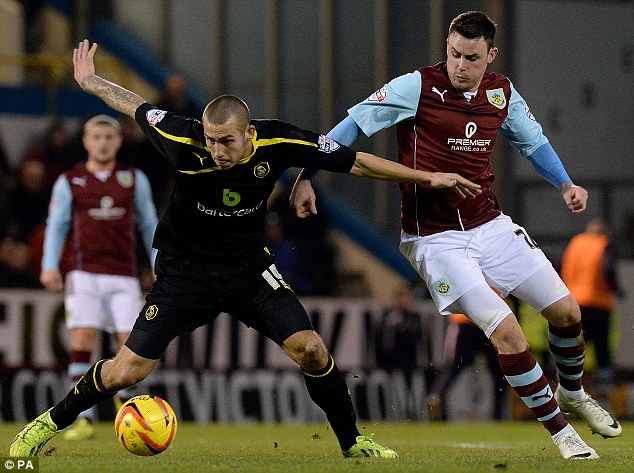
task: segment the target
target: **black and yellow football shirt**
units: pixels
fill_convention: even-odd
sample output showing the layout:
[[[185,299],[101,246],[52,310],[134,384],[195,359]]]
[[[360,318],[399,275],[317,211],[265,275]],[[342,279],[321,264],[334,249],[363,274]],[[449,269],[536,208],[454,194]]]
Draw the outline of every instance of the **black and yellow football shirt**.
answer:
[[[228,170],[217,167],[205,145],[203,126],[200,121],[178,116],[145,103],[136,110],[136,120],[148,138],[176,169],[176,181],[169,203],[156,229],[153,246],[160,250],[190,258],[198,257],[225,262],[249,257],[261,252],[264,245],[264,222],[268,200],[278,179],[290,167],[305,167],[343,173],[349,173],[355,160],[355,152],[323,135],[301,129],[278,120],[251,120],[257,131],[253,139],[253,153]]]

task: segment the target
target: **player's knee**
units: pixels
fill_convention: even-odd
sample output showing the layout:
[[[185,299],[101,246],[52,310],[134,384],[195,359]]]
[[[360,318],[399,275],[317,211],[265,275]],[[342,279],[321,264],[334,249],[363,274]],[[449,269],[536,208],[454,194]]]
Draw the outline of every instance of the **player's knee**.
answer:
[[[581,321],[581,315],[578,303],[575,300],[572,296],[567,296],[545,308],[542,312],[542,315],[552,324],[559,327],[565,327],[577,323]]]
[[[304,345],[300,364],[303,369],[308,370],[318,370],[324,366],[328,359],[328,355],[327,351],[319,339],[316,338],[309,341]]]
[[[517,321],[514,316],[505,318],[503,322],[499,324],[492,334],[490,338],[495,347],[500,354],[509,354],[520,353],[526,350],[528,345],[527,341]]]
[[[315,333],[309,334],[302,334],[302,336],[294,336],[285,343],[285,348],[290,357],[303,369],[311,371],[321,369],[326,363],[328,359],[328,353],[321,339]]]

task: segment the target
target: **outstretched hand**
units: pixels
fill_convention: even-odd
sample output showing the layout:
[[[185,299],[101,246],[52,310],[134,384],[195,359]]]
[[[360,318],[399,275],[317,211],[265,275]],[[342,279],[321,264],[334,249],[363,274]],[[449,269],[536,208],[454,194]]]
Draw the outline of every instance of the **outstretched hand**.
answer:
[[[426,187],[437,188],[450,188],[456,192],[461,198],[474,198],[482,193],[481,186],[466,179],[458,174],[452,173],[433,172],[428,174],[427,181],[422,184]]]
[[[587,190],[580,186],[577,186],[569,182],[563,184],[561,188],[562,196],[568,208],[574,213],[580,213],[585,212],[588,198],[588,194]]]
[[[92,47],[87,39],[85,39],[79,43],[78,47],[73,50],[74,77],[79,86],[83,88],[83,83],[86,77],[95,74],[94,57],[97,47],[97,43],[93,43]]]

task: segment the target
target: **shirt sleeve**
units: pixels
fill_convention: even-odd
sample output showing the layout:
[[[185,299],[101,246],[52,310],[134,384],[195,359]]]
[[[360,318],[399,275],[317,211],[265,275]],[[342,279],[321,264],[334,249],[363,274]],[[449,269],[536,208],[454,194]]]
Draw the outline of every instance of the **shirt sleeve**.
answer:
[[[512,144],[515,149],[530,161],[535,170],[546,180],[559,189],[564,182],[572,182],[559,157],[543,133],[542,128],[531,112],[526,102],[511,83],[511,96],[508,115],[501,128],[500,132],[503,137]]]
[[[148,139],[178,170],[184,160],[188,158],[190,162],[198,162],[192,158],[192,147],[196,148],[200,151],[193,151],[204,157],[207,153],[203,140],[202,123],[198,120],[182,117],[168,111],[159,109],[150,103],[144,103],[136,109],[135,119]]]
[[[525,157],[530,156],[536,150],[543,145],[549,142],[547,138],[543,135],[542,128],[533,115],[524,99],[517,91],[511,82],[511,96],[508,108],[508,114],[500,130],[501,135],[521,154]]]
[[[70,229],[72,217],[72,194],[69,183],[65,175],[60,175],[54,185],[49,206],[49,212],[46,226],[43,246],[42,271],[55,270],[59,269],[59,265],[68,233]]]
[[[549,142],[540,147],[527,158],[531,163],[535,170],[546,180],[554,186],[559,189],[564,182],[573,182],[568,175],[559,157]]]
[[[329,132],[327,136],[344,145],[349,146],[353,143],[361,132],[362,131],[353,118],[348,115],[345,119],[340,122]]]
[[[300,147],[290,154],[294,167],[306,167],[340,173],[349,173],[353,166],[356,159],[356,152],[350,148],[325,135],[319,135],[315,133],[302,130],[304,137],[300,142],[304,142]]]
[[[137,218],[137,222],[150,263],[154,267],[157,250],[152,247],[153,239],[157,224],[157,213],[152,198],[151,187],[147,176],[140,170],[136,168],[135,173],[136,182],[134,198],[134,205]]]
[[[421,93],[422,77],[418,70],[393,79],[365,100],[347,110],[349,114],[365,134],[369,136],[382,129],[390,127],[401,121],[415,117]]]

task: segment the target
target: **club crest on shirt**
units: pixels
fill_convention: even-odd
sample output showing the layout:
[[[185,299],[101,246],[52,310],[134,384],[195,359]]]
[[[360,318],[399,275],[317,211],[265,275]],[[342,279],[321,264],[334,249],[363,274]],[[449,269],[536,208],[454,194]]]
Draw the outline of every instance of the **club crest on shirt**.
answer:
[[[329,153],[335,151],[340,148],[340,144],[325,135],[320,135],[318,141],[318,145],[319,149],[325,153]]]
[[[504,92],[502,88],[496,88],[498,89],[486,90],[486,93],[489,103],[500,109],[502,109],[506,106],[507,102]]]
[[[156,109],[152,109],[147,112],[146,113],[146,118],[150,126],[154,127],[155,125],[163,119],[167,112],[162,110]]]
[[[268,162],[261,162],[255,166],[254,169],[254,174],[256,178],[263,178],[269,174],[270,170],[270,166]]]
[[[384,101],[387,97],[387,89],[385,85],[371,95],[369,96],[367,100],[373,102],[380,102]]]
[[[130,188],[133,184],[134,181],[132,172],[128,170],[122,170],[115,173],[117,181],[122,187],[126,188]]]
[[[74,177],[71,179],[71,183],[82,187],[86,187],[87,183],[87,181],[86,177],[82,177]]]
[[[451,292],[451,287],[448,277],[444,276],[431,284],[435,292],[440,295],[443,296],[449,295]]]
[[[155,318],[157,316],[158,312],[158,308],[156,305],[152,305],[147,308],[147,309],[145,313],[145,316],[147,320],[151,320]]]

